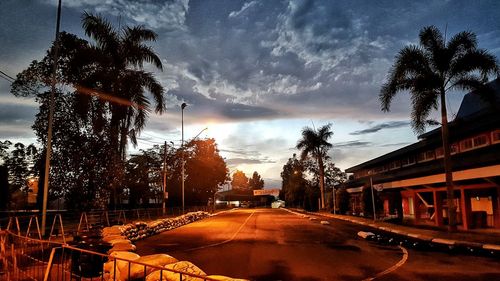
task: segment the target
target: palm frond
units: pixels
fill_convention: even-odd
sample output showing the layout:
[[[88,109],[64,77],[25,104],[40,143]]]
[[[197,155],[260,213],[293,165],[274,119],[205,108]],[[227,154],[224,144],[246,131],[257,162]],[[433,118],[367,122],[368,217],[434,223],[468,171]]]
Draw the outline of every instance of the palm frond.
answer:
[[[412,92],[411,98],[413,107],[411,114],[412,126],[415,132],[419,133],[423,133],[425,129],[425,125],[427,124],[427,120],[430,113],[433,109],[437,110],[438,106],[439,95],[434,91],[422,91],[420,92]]]
[[[496,105],[496,98],[494,89],[489,86],[485,84],[483,80],[473,76],[474,75],[469,75],[459,78],[461,79],[456,80],[452,87],[455,89],[459,89],[465,91],[473,92],[475,94],[479,95],[482,100],[491,105]]]
[[[95,40],[98,45],[103,49],[117,49],[119,45],[119,37],[117,33],[110,23],[98,15],[93,15],[85,11],[82,20],[82,25],[86,35]]]
[[[467,74],[471,72],[476,72],[480,73],[483,83],[487,81],[489,76],[494,74],[498,74],[499,71],[498,64],[495,57],[487,52],[486,50],[480,49],[474,49],[457,58],[452,62],[450,70],[450,76],[462,76]]]
[[[434,50],[441,49],[445,46],[443,37],[441,33],[438,28],[432,25],[430,26],[425,27],[420,31],[419,36],[420,42],[423,47],[429,52],[433,52]]]
[[[455,55],[459,55],[476,49],[477,47],[477,39],[475,34],[471,32],[467,31],[463,31],[453,36],[447,44],[447,48],[450,52],[451,53]]]
[[[414,77],[429,76],[432,71],[428,62],[428,58],[423,49],[422,49],[415,45],[411,45],[402,49],[396,57],[396,60],[392,68],[390,69],[387,82],[383,84],[379,97],[383,111],[389,111],[392,100],[398,92],[411,89],[414,84]]]

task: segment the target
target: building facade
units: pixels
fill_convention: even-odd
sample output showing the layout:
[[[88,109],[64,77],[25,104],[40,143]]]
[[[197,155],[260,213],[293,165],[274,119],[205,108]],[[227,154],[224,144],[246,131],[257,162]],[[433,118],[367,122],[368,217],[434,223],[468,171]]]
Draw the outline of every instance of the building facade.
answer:
[[[472,228],[500,228],[500,78],[489,83],[495,94],[496,99],[493,103],[484,101],[474,92],[465,95],[455,119],[449,123],[455,202],[459,226],[466,230]],[[398,210],[402,210],[403,216],[417,224],[430,224],[442,227],[447,224],[446,184],[443,163],[443,155],[441,127],[419,136],[418,142],[347,169],[346,172],[352,174],[351,179],[345,184],[351,196],[351,208],[353,213],[360,213],[361,193],[364,188],[369,188],[373,185],[383,201],[383,210],[377,210],[377,213],[394,215]]]

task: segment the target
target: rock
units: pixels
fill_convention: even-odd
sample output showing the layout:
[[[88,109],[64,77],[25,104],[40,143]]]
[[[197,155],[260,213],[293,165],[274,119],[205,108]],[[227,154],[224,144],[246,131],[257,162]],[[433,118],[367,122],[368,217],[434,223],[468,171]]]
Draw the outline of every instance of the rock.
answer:
[[[326,221],[321,221],[320,223],[323,225],[330,225],[330,222]]]

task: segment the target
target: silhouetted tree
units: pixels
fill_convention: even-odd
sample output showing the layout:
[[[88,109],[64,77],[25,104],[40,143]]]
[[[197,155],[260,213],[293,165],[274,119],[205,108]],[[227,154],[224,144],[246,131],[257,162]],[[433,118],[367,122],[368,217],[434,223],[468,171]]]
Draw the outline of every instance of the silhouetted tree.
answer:
[[[8,205],[10,198],[10,187],[8,179],[8,170],[6,166],[0,165],[0,210],[4,210],[8,209]]]
[[[324,165],[324,157],[326,156],[327,152],[333,145],[327,141],[334,134],[331,130],[331,124],[326,124],[328,125],[323,126],[317,131],[308,127],[303,128],[302,133],[302,138],[298,142],[296,146],[297,149],[301,150],[301,158],[304,159],[309,155],[313,156],[316,160],[318,164],[319,170],[319,183],[321,198],[321,208],[325,208],[325,188]]]
[[[460,90],[474,91],[487,100],[491,100],[491,91],[484,86],[490,76],[498,73],[498,66],[495,57],[486,51],[477,47],[477,40],[475,34],[468,32],[461,32],[452,37],[447,43],[442,34],[435,26],[429,26],[422,29],[419,34],[420,44],[406,46],[397,55],[396,60],[389,73],[387,82],[383,85],[379,96],[383,111],[389,111],[393,97],[400,91],[409,91],[411,95],[412,107],[411,119],[414,130],[419,133],[424,131],[426,121],[431,111],[440,105],[442,132],[442,138],[444,154],[444,167],[447,189],[447,197],[449,224],[449,231],[456,230],[456,208],[454,200],[454,192],[450,151],[446,99],[446,94],[453,91]]]
[[[264,186],[264,180],[260,178],[262,177],[256,172],[255,170],[252,176],[253,177],[248,180],[249,187],[250,189],[255,190],[262,189]]]
[[[236,170],[233,174],[231,183],[232,189],[242,191],[248,191],[249,186],[248,179],[245,174],[245,173],[239,170]]]

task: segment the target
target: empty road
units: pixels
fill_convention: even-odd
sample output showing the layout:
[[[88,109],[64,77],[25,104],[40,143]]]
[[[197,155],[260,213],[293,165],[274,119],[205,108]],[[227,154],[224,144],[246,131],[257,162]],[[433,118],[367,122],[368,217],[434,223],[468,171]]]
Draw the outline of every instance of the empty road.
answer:
[[[315,220],[297,215],[281,209],[238,209],[219,214],[213,217],[178,228],[137,242],[137,252],[141,255],[160,253],[167,253],[181,260],[189,260],[209,274],[218,274],[253,280],[374,280],[443,280],[500,280],[500,261],[491,258],[454,255],[445,253],[417,251],[396,246],[383,246],[357,238],[357,232],[361,230],[370,230],[365,227],[341,221],[314,216]],[[329,225],[320,224],[322,220],[329,221]]]

